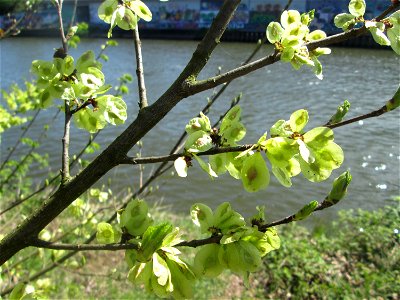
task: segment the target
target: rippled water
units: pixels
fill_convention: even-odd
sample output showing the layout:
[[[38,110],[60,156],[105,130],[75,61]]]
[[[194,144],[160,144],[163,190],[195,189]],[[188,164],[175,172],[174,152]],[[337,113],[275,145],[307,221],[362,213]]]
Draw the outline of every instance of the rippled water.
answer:
[[[393,94],[399,82],[399,60],[391,51],[335,48],[331,55],[322,58],[325,77],[323,81],[318,80],[308,68],[295,73],[288,64],[278,63],[253,73],[247,77],[236,80],[211,110],[210,115],[211,120],[218,118],[232,98],[242,92],[243,122],[247,125],[248,133],[243,143],[252,143],[278,119],[287,119],[294,110],[306,108],[310,115],[309,128],[325,123],[334,112],[337,106],[347,98],[352,104],[348,117],[353,117],[381,107]],[[361,208],[372,209],[384,206],[389,198],[399,194],[399,112],[392,112],[379,118],[369,119],[335,130],[335,140],[345,151],[345,161],[342,168],[332,174],[336,176],[345,170],[350,168],[353,178],[347,198],[335,208],[318,213],[310,222],[316,224],[334,218],[337,209]],[[154,193],[154,199],[161,199],[181,212],[187,212],[193,202],[204,202],[214,206],[223,201],[231,201],[234,207],[247,215],[253,212],[256,205],[265,205],[271,219],[288,215],[308,201],[323,199],[330,188],[333,177],[323,184],[312,184],[300,176],[296,177],[292,188],[288,189],[280,186],[274,178],[267,190],[253,194],[244,191],[240,182],[224,175],[213,182],[197,168],[191,168],[189,178],[183,179],[169,173],[158,180],[159,190]],[[149,101],[155,101],[174,80],[190,57],[197,43],[190,41],[162,41],[144,40],[143,45],[146,83]],[[32,58],[51,59],[52,49],[59,47],[59,41],[55,39],[16,38],[2,41],[0,45],[1,65],[1,88],[5,87],[14,82],[21,83],[23,78],[30,78],[29,69]],[[144,140],[143,156],[160,155],[166,154],[180,135],[187,120],[196,115],[213,92],[204,92],[181,102]],[[202,78],[216,73],[219,65],[225,71],[241,63],[253,48],[253,44],[223,43],[214,53],[207,68],[200,74]],[[104,72],[110,83],[116,84],[119,74],[127,72],[135,74],[132,40],[120,40],[120,47],[108,50],[110,61],[104,64]],[[60,167],[62,120],[61,116],[53,125],[41,149],[49,153],[53,170]],[[137,167],[125,166],[113,170],[106,176],[113,179],[113,189],[118,190],[126,186],[137,187],[139,182]],[[103,148],[123,130],[125,126],[108,128],[97,137]],[[87,141],[88,133],[73,128],[71,146],[73,154],[79,151],[81,145]],[[75,56],[89,49],[98,49],[104,41],[99,39],[84,40],[79,49],[70,51]],[[50,109],[40,114],[40,120],[33,128],[32,135],[39,135],[42,126],[53,118],[55,111]],[[20,132],[13,130],[2,135],[2,154],[4,158],[7,147],[13,144]],[[133,120],[137,112],[137,94],[133,93],[124,99],[128,105],[129,119]],[[45,178],[47,171],[30,170],[34,178]],[[271,53],[271,48],[266,46],[259,55]],[[130,86],[132,92],[136,91],[136,82]],[[152,170],[152,166],[146,166],[145,174]]]

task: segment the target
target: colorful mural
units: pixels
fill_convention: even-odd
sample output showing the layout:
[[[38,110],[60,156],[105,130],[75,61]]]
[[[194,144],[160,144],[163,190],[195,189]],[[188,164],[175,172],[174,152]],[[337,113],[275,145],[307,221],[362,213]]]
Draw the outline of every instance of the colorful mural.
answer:
[[[192,30],[209,27],[223,4],[223,0],[171,0],[164,2],[157,0],[147,0],[146,2],[153,14],[153,20],[149,22],[140,22],[139,27],[150,29],[173,29]],[[281,0],[242,0],[229,26],[230,29],[253,32],[264,32],[268,23],[278,18],[286,2]],[[348,0],[293,0],[290,8],[304,12],[314,8],[316,9],[315,19],[311,25],[312,29],[321,29],[331,34],[339,31],[333,24],[333,19],[338,13],[347,11]],[[53,6],[46,2],[37,13],[26,20],[24,26],[28,28],[37,29],[57,28],[57,15]],[[107,29],[109,25],[98,18],[97,11],[101,1],[83,2],[78,7],[76,20],[88,22],[95,27]],[[367,7],[366,18],[371,18],[386,8],[388,0],[367,0]],[[18,16],[0,16],[0,25],[3,29]],[[64,20],[69,20],[72,13],[72,2],[66,2],[64,8]]]

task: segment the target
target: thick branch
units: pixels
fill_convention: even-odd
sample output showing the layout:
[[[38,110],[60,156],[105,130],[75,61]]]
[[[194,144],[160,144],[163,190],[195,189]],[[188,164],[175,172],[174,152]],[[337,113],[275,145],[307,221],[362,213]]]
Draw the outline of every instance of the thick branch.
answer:
[[[138,79],[139,99],[139,108],[142,109],[148,106],[148,102],[147,98],[146,91],[144,76],[144,72],[142,56],[141,45],[141,41],[140,39],[138,26],[136,26],[136,27],[133,32],[134,32],[134,36],[135,52],[137,69],[136,70],[136,74]]]

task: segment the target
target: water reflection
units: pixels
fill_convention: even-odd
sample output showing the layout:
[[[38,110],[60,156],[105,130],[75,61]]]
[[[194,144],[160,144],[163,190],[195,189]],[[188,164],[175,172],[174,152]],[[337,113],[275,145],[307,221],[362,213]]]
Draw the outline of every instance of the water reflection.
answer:
[[[360,208],[369,209],[383,206],[386,199],[399,194],[399,112],[392,112],[380,118],[373,118],[335,130],[335,140],[345,151],[345,161],[342,168],[334,171],[331,179],[318,185],[312,184],[300,176],[295,178],[291,189],[284,188],[273,178],[267,191],[251,194],[244,191],[240,183],[227,176],[221,176],[213,182],[197,167],[191,168],[189,178],[181,179],[171,173],[165,174],[157,183],[160,187],[153,195],[154,199],[163,199],[165,203],[172,204],[177,210],[187,213],[192,202],[203,202],[213,207],[224,201],[232,201],[234,208],[248,215],[255,213],[255,205],[266,205],[270,219],[286,216],[313,199],[322,200],[329,191],[333,178],[347,169],[351,169],[353,180],[347,197],[339,207],[319,213],[310,222],[318,223],[334,217],[336,209]],[[389,51],[335,48],[332,54],[323,58],[324,80],[320,81],[306,68],[294,73],[289,64],[275,64],[235,81],[210,111],[210,119],[215,120],[222,114],[232,98],[242,93],[243,120],[248,130],[244,143],[254,142],[279,119],[287,119],[294,110],[306,108],[310,115],[309,128],[324,124],[346,98],[353,104],[347,117],[354,117],[378,108],[391,97],[398,84],[398,58]],[[156,100],[174,80],[191,56],[192,51],[196,48],[196,43],[191,41],[157,41],[145,40],[143,46],[146,82],[150,103]],[[38,59],[51,59],[52,49],[58,46],[58,39],[20,39],[11,39],[1,42],[1,87],[5,88],[13,82],[21,83],[23,78],[29,78],[29,68],[33,56]],[[205,104],[212,91],[208,91],[184,100],[144,139],[143,156],[167,154],[180,135],[188,119],[196,115]],[[200,75],[201,79],[215,74],[219,66],[226,71],[240,64],[254,46],[250,44],[226,43],[220,46],[212,57],[209,65]],[[118,48],[109,50],[110,61],[104,64],[104,72],[111,84],[116,84],[118,76],[123,73],[135,73],[132,41],[122,39]],[[58,119],[40,149],[49,153],[52,167],[57,170],[60,165],[62,119]],[[136,167],[124,166],[112,170],[101,183],[106,183],[108,178],[113,179],[113,188],[118,190],[127,186],[138,188],[138,171]],[[72,128],[71,153],[77,153],[88,138],[88,133]],[[100,134],[98,141],[103,147],[115,138],[124,127],[109,127]],[[76,57],[88,49],[99,49],[103,40],[90,39],[84,41],[79,49],[70,51]],[[133,120],[138,111],[136,93],[125,98],[128,105],[129,120]],[[12,144],[20,133],[16,130],[3,135],[2,153]],[[53,117],[54,110],[49,109],[42,116],[41,123],[36,124],[32,134],[37,135],[43,125]],[[31,170],[32,175],[36,178],[45,178],[47,171]],[[265,46],[259,55],[269,54],[272,48]],[[145,175],[150,173],[153,168],[146,165]],[[135,82],[130,88],[135,92]]]

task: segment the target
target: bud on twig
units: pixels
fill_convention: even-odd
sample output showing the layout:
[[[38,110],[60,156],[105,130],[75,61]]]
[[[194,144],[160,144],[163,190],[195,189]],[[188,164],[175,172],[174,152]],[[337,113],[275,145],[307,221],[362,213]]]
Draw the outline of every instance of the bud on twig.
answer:
[[[349,171],[347,171],[334,180],[332,189],[326,200],[328,202],[333,204],[337,204],[345,195],[347,191],[347,188],[350,183],[352,179],[352,177]]]
[[[387,102],[386,105],[386,110],[389,111],[393,110],[400,106],[400,86],[399,86],[395,94],[392,99]]]
[[[297,221],[302,220],[306,218],[316,209],[319,204],[318,201],[315,200],[306,205],[294,215],[294,219],[292,220]]]

